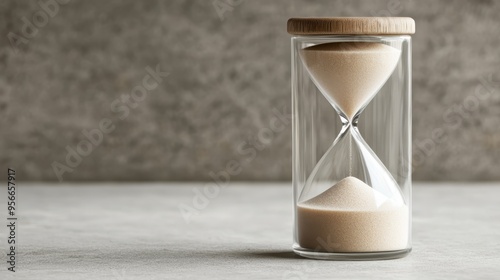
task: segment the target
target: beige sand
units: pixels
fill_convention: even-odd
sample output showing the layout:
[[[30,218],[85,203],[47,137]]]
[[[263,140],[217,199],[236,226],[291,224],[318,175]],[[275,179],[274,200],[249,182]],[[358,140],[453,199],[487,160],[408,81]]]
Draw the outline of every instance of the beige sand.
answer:
[[[387,45],[379,43],[363,42],[341,42],[339,43],[329,43],[312,46],[301,50],[301,56],[311,75],[317,85],[322,88],[322,92],[328,96],[343,112],[350,120],[372,98],[383,85],[394,70],[400,56],[400,50]]]
[[[397,250],[406,248],[408,240],[409,215],[407,206],[403,204],[397,204],[355,177],[347,177],[340,181],[332,187],[321,194],[298,205],[297,212],[298,231],[299,243],[301,247],[313,250],[331,252],[364,252]]]

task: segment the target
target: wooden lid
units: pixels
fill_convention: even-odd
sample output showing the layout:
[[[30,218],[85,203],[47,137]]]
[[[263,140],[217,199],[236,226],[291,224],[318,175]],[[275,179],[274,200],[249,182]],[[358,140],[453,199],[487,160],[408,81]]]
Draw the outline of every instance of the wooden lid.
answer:
[[[290,18],[287,23],[287,32],[294,35],[396,35],[415,34],[415,23],[413,19],[408,17],[333,17],[331,18]]]

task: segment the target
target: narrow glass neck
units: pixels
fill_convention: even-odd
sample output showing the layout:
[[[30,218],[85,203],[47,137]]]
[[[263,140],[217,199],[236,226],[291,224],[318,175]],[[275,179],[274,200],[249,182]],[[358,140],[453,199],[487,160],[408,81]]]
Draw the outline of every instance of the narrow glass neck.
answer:
[[[358,122],[359,118],[359,114],[357,114],[351,119],[350,119],[346,117],[342,114],[341,113],[340,117],[342,125],[345,127],[349,126],[350,127],[357,127]]]

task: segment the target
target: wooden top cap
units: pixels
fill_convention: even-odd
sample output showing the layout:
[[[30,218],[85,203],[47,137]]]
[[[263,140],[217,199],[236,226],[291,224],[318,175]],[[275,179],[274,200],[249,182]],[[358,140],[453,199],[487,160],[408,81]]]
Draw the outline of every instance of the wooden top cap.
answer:
[[[398,35],[415,34],[415,22],[412,18],[406,17],[333,17],[331,18],[290,18],[287,23],[287,32],[294,35]]]

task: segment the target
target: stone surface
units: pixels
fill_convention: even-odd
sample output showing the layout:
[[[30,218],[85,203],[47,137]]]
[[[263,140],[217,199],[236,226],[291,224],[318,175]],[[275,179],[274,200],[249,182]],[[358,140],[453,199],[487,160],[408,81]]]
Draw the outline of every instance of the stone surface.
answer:
[[[203,184],[67,184],[61,185],[34,183],[18,185],[18,272],[12,274],[5,270],[5,244],[0,247],[1,264],[0,279],[96,279],[119,280],[148,279],[331,279],[333,275],[339,279],[497,279],[500,272],[500,239],[500,206],[497,199],[500,195],[498,184],[418,184],[414,185],[413,212],[413,252],[404,259],[382,261],[344,262],[307,260],[296,256],[291,252],[292,234],[292,209],[291,184],[233,184],[208,200],[208,205],[186,223],[179,210],[179,205],[193,206],[194,189],[203,188]],[[7,236],[6,226],[1,226],[0,231],[2,244]],[[7,211],[0,211],[0,220],[5,221]],[[6,200],[2,194],[0,201],[3,210]],[[0,191],[7,192],[3,186]]]
[[[274,109],[290,111],[290,37],[286,32],[286,19],[296,16],[411,16],[417,21],[417,32],[413,37],[415,180],[500,180],[500,135],[498,131],[500,104],[500,84],[498,47],[500,43],[498,33],[500,1],[418,1],[414,0],[338,1],[233,1],[235,6],[219,6],[219,14],[213,3],[227,3],[223,1],[69,1],[44,23],[38,0],[27,1],[1,1],[0,7],[0,88],[0,125],[2,132],[0,143],[0,165],[15,167],[25,180],[58,180],[50,164],[54,162],[64,163],[68,148],[74,149],[84,137],[81,131],[97,128],[102,119],[109,118],[115,127],[89,155],[63,176],[63,180],[209,180],[211,172],[218,172],[237,161],[244,165],[231,180],[288,180],[291,175],[291,131],[289,123],[280,133],[269,135],[270,122],[275,116]],[[111,104],[133,90],[147,74],[145,68],[158,65],[171,74],[121,120],[122,113],[111,112]],[[33,23],[33,15],[41,27],[17,48],[12,48],[7,36],[11,34],[23,35],[23,17]],[[487,94],[485,86],[495,93]]]

